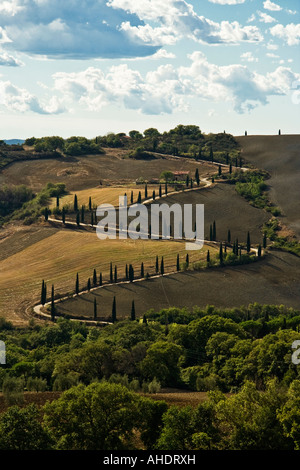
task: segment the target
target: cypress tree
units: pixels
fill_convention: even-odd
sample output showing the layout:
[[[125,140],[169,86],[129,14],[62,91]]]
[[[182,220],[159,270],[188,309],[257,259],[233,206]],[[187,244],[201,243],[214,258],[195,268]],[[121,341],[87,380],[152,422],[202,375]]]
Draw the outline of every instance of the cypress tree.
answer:
[[[116,300],[115,295],[113,299],[112,310],[112,322],[114,323],[116,320]]]
[[[92,210],[91,215],[91,226],[94,226],[94,214]]]
[[[115,264],[114,273],[114,281],[116,284],[118,279],[117,278],[117,267]]]
[[[158,256],[156,256],[156,265],[155,263],[156,273],[160,272],[159,271],[159,267]]]
[[[110,264],[110,281],[112,284],[113,280],[113,274],[112,261]]]
[[[162,192],[161,183],[159,186],[159,196],[161,199],[162,195]]]
[[[210,250],[208,250],[207,253],[207,257],[206,262],[207,260],[207,265],[211,264],[210,263]]]
[[[249,231],[248,230],[247,237],[247,253],[250,253],[251,248],[250,235]]]
[[[164,260],[163,255],[161,259],[160,272],[163,276],[164,274]]]
[[[232,163],[230,163],[229,168],[229,173],[232,174]]]
[[[145,185],[144,196],[145,194],[145,199],[147,199],[148,195],[147,182]]]
[[[238,160],[236,156],[235,161],[235,167],[238,167]]]
[[[90,291],[91,287],[91,282],[90,278],[88,278],[87,285],[87,290]]]
[[[227,151],[226,156],[226,163],[228,166],[229,160],[229,154]]]
[[[155,200],[155,190],[153,190],[152,197],[153,200]]]
[[[60,199],[58,195],[56,198],[56,207],[59,208],[60,203]]]
[[[258,247],[258,253],[257,251],[258,257],[261,257],[262,251],[260,243]]]
[[[144,264],[142,261],[141,266],[141,278],[144,278]]]
[[[187,252],[186,257],[186,264],[188,268],[189,266],[189,255]]]
[[[168,189],[167,182],[165,182],[165,192],[166,196],[168,193]]]
[[[198,168],[196,168],[195,173],[195,178],[197,185],[198,187],[200,183],[199,172]]]
[[[192,190],[193,186],[193,180],[191,177],[190,182],[190,187]]]
[[[222,172],[222,168],[220,164],[218,167],[218,175],[221,176]]]
[[[78,295],[79,291],[79,277],[78,272],[76,276],[75,289],[75,294]]]
[[[86,206],[82,205],[81,210],[81,222],[84,223],[85,219],[85,207]]]
[[[92,204],[91,197],[89,197],[89,211],[93,210],[92,209]]]
[[[134,278],[134,269],[131,263],[129,266],[129,281],[132,282],[133,282]]]
[[[125,269],[125,276],[126,280],[129,280],[128,267],[127,263]]]
[[[103,284],[102,279],[102,273],[100,273],[99,278],[99,286],[102,286],[102,282]]]
[[[62,223],[65,224],[65,209],[63,206],[62,211]]]
[[[96,269],[94,269],[93,272],[93,285],[96,286],[97,284],[97,278]]]
[[[212,233],[213,237],[213,241],[216,241],[216,223],[214,220],[213,225]]]
[[[97,304],[96,297],[94,297],[94,320],[97,320]]]
[[[143,318],[143,324],[146,324],[147,326],[147,323],[148,325],[146,316],[144,313]]]
[[[223,265],[223,246],[221,241],[220,245],[219,252],[220,265]]]
[[[78,210],[78,203],[77,196],[75,193],[74,198],[74,212],[77,212]]]
[[[80,216],[78,211],[76,214],[76,223],[79,227],[80,223]]]
[[[210,159],[212,163],[214,160],[214,156],[212,146],[211,144],[210,149]]]
[[[55,314],[56,312],[54,298],[54,285],[52,285],[51,298],[51,321],[54,322],[55,320]]]
[[[228,230],[227,239],[227,241],[230,245],[231,241],[231,232],[232,231]]]
[[[141,204],[141,193],[139,190],[137,201],[138,204]]]
[[[187,175],[186,178],[186,186],[188,189],[189,183],[189,175]]]
[[[135,321],[136,317],[135,310],[135,304],[134,300],[132,300],[131,313],[131,321]]]
[[[46,222],[48,220],[49,212],[48,208],[46,207],[44,210],[44,216]]]
[[[133,204],[133,191],[131,191],[130,203]]]
[[[267,245],[267,240],[266,233],[264,233],[263,240],[263,248],[266,249]]]
[[[245,132],[245,136],[247,136],[248,135],[246,130]]]
[[[41,304],[44,305],[46,301],[45,298],[45,283],[43,279],[42,283],[41,294]]]
[[[178,253],[177,256],[176,267],[177,271],[180,271],[180,258]]]

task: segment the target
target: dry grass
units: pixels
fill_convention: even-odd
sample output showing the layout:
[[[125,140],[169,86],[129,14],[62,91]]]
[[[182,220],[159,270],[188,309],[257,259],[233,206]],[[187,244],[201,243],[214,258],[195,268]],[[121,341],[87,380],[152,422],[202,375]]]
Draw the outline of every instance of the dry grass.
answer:
[[[145,267],[145,274],[149,269],[153,274],[156,254],[165,258],[165,271],[172,265],[172,271],[175,267],[177,252],[183,258],[186,254],[185,243],[177,242],[142,240],[112,240],[100,241],[94,233],[69,230],[61,230],[49,237],[29,246],[23,250],[5,259],[0,262],[0,315],[16,323],[20,322],[19,311],[39,300],[42,278],[50,286],[54,284],[56,293],[64,293],[74,291],[76,274],[78,271],[83,288],[86,284],[88,277],[92,277],[93,269],[97,269],[97,273],[102,272],[104,280],[109,278],[110,262],[117,265],[119,274],[124,273],[125,263],[131,263],[136,267],[140,266],[143,260]],[[205,258],[207,247],[199,252],[190,252],[190,260]]]
[[[128,203],[130,203],[130,195],[133,190],[133,199],[136,203],[140,191],[143,199],[144,199],[144,185],[124,185],[126,186],[112,187],[101,187],[86,189],[79,191],[74,191],[60,199],[60,207],[68,206],[72,209],[73,208],[74,196],[76,193],[79,206],[85,205],[88,209],[89,199],[91,197],[92,206],[97,206],[101,204],[111,204],[115,206],[119,205],[119,197],[127,194]],[[148,185],[148,198],[152,197],[152,191],[155,190],[158,196],[158,186]],[[56,198],[53,198],[51,202],[50,208],[56,207]]]

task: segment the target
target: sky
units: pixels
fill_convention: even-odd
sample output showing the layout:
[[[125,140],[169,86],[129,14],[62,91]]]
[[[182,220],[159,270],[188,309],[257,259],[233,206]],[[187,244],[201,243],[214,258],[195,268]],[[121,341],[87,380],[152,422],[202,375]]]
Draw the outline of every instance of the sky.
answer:
[[[277,134],[279,129],[285,134],[299,134],[300,116],[300,0],[127,0],[0,0],[0,139],[36,137],[59,135],[65,138],[76,135],[91,138],[113,132],[127,132],[155,127],[162,133],[180,124],[197,124],[204,133],[229,131],[232,135],[254,134]]]

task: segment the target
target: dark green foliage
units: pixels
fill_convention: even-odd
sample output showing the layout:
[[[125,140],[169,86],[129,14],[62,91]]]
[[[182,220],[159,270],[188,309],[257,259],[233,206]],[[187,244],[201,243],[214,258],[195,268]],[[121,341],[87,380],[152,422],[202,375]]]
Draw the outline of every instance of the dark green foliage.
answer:
[[[196,168],[195,173],[195,178],[197,185],[198,187],[200,183],[199,171],[198,168]]]
[[[78,227],[80,224],[80,214],[78,211],[76,214],[76,223]]]
[[[93,210],[92,209],[92,201],[90,196],[89,198],[89,211]]]
[[[177,271],[180,271],[180,258],[178,253],[177,256],[176,267]]]
[[[115,323],[117,314],[116,309],[116,300],[115,295],[113,299],[112,310],[112,323]]]
[[[141,196],[141,192],[139,190],[137,201],[138,204],[141,204],[141,200],[142,200]]]
[[[131,263],[129,266],[129,281],[132,282],[133,282],[134,278],[134,269]]]
[[[117,283],[118,281],[117,271],[117,267],[115,264],[114,273],[114,282]]]
[[[82,205],[81,210],[81,223],[85,223],[85,207],[86,206]]]
[[[97,276],[96,269],[94,269],[93,272],[93,286],[96,286],[97,284]]]
[[[147,184],[145,184],[144,194],[144,198],[147,199],[148,195],[148,191]]]
[[[135,303],[133,299],[132,301],[131,310],[131,317],[130,315],[131,321],[135,321],[136,319],[135,307]]]
[[[155,269],[157,274],[159,271],[159,265],[158,256],[156,256]]]
[[[54,297],[54,287],[52,284],[51,297],[51,310],[50,308],[51,321],[53,321],[54,323],[55,319],[56,311]]]
[[[161,261],[160,268],[160,272],[163,276],[164,274],[164,259],[162,256]]]
[[[102,286],[103,282],[102,281],[102,272],[100,272],[99,279],[99,286]]]
[[[76,276],[75,289],[75,294],[78,295],[79,291],[79,277],[78,272]]]
[[[77,212],[78,210],[78,201],[76,193],[74,196],[74,201],[73,206],[74,212]]]
[[[97,320],[97,301],[95,296],[93,306],[93,316],[94,320]]]
[[[46,302],[46,285],[43,279],[42,283],[41,294],[41,303],[43,306]]]
[[[216,241],[216,223],[214,220],[212,228],[212,240],[215,241]]]
[[[223,263],[223,246],[221,241],[219,249],[219,258],[220,264],[222,267]]]
[[[232,231],[228,230],[227,239],[227,241],[230,245],[231,241],[231,232]]]
[[[250,234],[248,230],[247,236],[247,240],[246,245],[247,253],[249,253],[251,249],[251,245]]]
[[[113,280],[113,272],[112,261],[110,264],[110,281],[112,284]]]
[[[90,278],[88,278],[87,285],[87,290],[90,291],[91,287],[91,282]]]
[[[142,261],[141,266],[141,272],[140,277],[143,278],[144,278],[144,264]]]

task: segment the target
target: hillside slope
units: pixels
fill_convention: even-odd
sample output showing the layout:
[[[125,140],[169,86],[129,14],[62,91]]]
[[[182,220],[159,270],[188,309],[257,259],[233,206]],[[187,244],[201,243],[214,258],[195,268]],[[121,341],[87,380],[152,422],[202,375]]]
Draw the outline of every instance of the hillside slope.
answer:
[[[283,217],[280,218],[283,224],[287,224],[300,238],[300,186],[299,182],[300,172],[300,135],[280,135],[276,136],[257,136],[237,137],[237,140],[241,146],[243,158],[260,168],[267,170],[272,175],[268,183],[270,186],[270,197],[272,201],[282,209]]]

